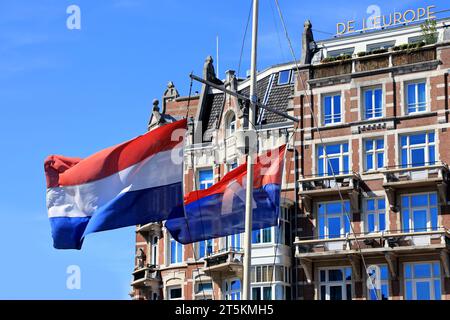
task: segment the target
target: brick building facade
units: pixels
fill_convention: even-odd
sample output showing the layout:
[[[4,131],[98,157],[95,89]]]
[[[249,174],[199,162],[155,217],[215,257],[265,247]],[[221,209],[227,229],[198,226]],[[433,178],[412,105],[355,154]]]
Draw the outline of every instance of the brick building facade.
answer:
[[[302,119],[298,126],[272,113],[257,110],[260,152],[288,143],[282,198],[280,226],[252,232],[252,299],[450,299],[450,269],[448,251],[450,216],[448,193],[450,150],[449,119],[450,19],[438,20],[435,41],[422,43],[423,32],[418,24],[325,40],[316,43],[314,52],[302,52],[311,59],[299,65],[288,63],[271,67],[258,73],[258,97],[264,104]],[[184,246],[174,242],[161,223],[136,227],[136,266],[133,276],[131,296],[135,299],[240,299],[241,288],[243,239],[240,235]],[[234,132],[244,127],[243,106],[237,99],[204,85],[200,94],[192,98],[181,97],[171,82],[163,96],[161,113],[156,107],[148,129],[185,116],[188,103],[191,122],[185,157],[185,191],[207,188],[245,159],[236,152]],[[249,79],[237,79],[233,71],[228,71],[224,82],[216,78],[212,58],[205,60],[203,78],[248,95]]]

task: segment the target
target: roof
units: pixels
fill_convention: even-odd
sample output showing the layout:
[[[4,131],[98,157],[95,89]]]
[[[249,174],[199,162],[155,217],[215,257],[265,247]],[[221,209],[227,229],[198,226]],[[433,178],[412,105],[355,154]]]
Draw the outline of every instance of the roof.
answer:
[[[278,79],[280,70],[279,66],[274,66],[271,73],[265,70],[262,78],[257,81],[257,95],[260,102],[272,108],[283,112],[287,112],[289,101],[289,97],[292,96],[294,89],[294,83],[290,83],[285,85],[278,85]],[[206,108],[209,112],[203,121],[208,123],[204,136],[204,141],[207,142],[212,140],[212,132],[217,129],[215,126],[221,115],[224,105],[224,93],[210,93],[207,97]],[[263,121],[258,123],[268,124],[283,123],[287,121],[285,118],[267,111],[257,110],[257,118]],[[250,92],[250,87],[248,85],[238,92],[248,96]],[[293,68],[291,66],[286,65],[288,70]]]

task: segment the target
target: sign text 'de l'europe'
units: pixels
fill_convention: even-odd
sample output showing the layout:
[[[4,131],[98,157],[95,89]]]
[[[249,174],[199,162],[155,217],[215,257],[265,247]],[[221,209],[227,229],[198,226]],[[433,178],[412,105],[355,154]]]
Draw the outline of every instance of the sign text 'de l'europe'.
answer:
[[[385,15],[374,15],[366,19],[364,19],[358,24],[357,20],[350,20],[346,22],[340,22],[336,24],[337,35],[349,34],[356,32],[362,32],[375,29],[384,28],[401,24],[406,24],[422,20],[431,19],[436,19],[434,10],[437,6],[431,5],[432,6],[422,7],[415,9],[409,9],[402,12],[395,12]]]

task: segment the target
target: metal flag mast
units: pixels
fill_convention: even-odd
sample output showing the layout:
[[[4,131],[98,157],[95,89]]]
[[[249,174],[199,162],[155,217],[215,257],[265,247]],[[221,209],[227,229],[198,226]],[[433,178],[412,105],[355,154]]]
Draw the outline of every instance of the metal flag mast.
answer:
[[[249,145],[256,142],[249,138],[248,143],[249,143],[247,157],[247,171],[246,194],[245,229],[244,237],[243,276],[243,300],[250,300],[251,261],[251,252],[252,214],[253,210],[252,206],[253,194],[253,184],[254,162],[255,146]],[[257,52],[258,30],[258,22],[259,0],[253,0],[253,7],[252,34],[251,66],[250,83],[250,103],[248,117],[248,129],[249,137],[256,136],[249,134],[256,129],[252,126],[255,122],[255,115],[257,100]]]
[[[252,215],[253,209],[252,205],[253,201],[253,187],[254,165],[255,156],[257,152],[257,147],[258,141],[253,138],[257,136],[255,132],[256,128],[254,126],[256,118],[256,106],[277,114],[295,122],[299,122],[299,119],[264,105],[258,101],[257,92],[257,54],[258,30],[259,0],[253,0],[252,42],[251,55],[250,93],[250,97],[227,89],[226,90],[225,86],[219,85],[191,74],[190,78],[242,100],[249,101],[248,125],[246,137],[248,137],[247,144],[247,163],[245,221],[243,275],[243,292],[242,296],[243,300],[250,300],[251,266],[251,253]]]

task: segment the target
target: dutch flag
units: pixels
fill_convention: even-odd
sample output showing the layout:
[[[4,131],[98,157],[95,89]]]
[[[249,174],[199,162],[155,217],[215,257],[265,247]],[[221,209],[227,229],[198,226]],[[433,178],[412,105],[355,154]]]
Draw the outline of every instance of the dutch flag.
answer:
[[[170,216],[175,217],[184,215],[183,202],[183,152],[187,121],[182,120],[171,124],[168,124],[146,134],[124,143],[101,151],[85,159],[71,158],[60,156],[49,156],[45,162],[45,172],[47,180],[47,202],[48,214],[51,224],[54,247],[58,249],[81,249],[84,237],[91,233],[165,220]]]

